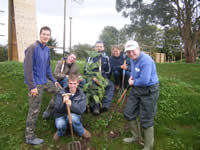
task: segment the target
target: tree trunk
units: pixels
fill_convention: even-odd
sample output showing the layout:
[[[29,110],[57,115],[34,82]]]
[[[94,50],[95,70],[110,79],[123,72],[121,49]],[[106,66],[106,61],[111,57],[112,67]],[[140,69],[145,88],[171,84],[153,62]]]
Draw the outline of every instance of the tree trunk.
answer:
[[[186,61],[186,63],[192,63],[196,62],[196,51],[195,44],[196,43],[192,44],[192,41],[188,40],[185,40],[184,43],[184,49]]]

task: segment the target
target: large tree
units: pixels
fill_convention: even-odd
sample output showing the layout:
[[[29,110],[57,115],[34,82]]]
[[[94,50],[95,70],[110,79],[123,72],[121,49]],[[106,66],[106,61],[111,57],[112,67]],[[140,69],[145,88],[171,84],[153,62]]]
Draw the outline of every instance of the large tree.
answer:
[[[88,56],[87,50],[88,51],[93,51],[93,47],[91,45],[85,44],[76,44],[78,45],[74,45],[72,48],[72,51],[70,52],[74,52],[77,56],[78,59],[85,59],[85,61]]]
[[[104,27],[104,28],[101,34],[100,35],[99,39],[104,42],[105,49],[108,54],[110,55],[111,53],[111,47],[112,45],[116,45],[120,43],[119,40],[120,39],[119,36],[119,32],[115,27],[111,26],[108,26]]]
[[[152,0],[152,2],[150,3],[146,3],[150,1],[136,0],[116,0],[116,8],[118,12],[122,12],[125,17],[129,17],[131,19],[132,23],[132,24],[143,23],[151,25],[159,25],[165,27],[169,27],[178,26],[178,32],[182,39],[184,46],[184,53],[186,58],[186,62],[192,62],[192,63],[196,61],[197,47],[198,38],[200,34],[200,2],[196,0]]]

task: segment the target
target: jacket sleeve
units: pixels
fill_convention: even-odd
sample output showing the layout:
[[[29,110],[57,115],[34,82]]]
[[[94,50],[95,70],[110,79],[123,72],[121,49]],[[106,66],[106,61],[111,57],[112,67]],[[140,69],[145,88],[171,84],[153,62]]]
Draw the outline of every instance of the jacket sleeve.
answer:
[[[48,80],[49,78],[54,84],[56,81],[53,76],[51,70],[50,57],[50,49],[48,49],[48,60],[46,68],[47,67],[46,71],[47,69],[46,73],[47,73]]]
[[[104,63],[106,64],[102,64],[106,66],[102,66],[103,69],[104,67],[102,74],[105,78],[109,79],[111,71],[111,67],[110,63],[109,58],[108,56],[102,56],[104,57],[106,62]]]
[[[79,100],[74,101],[73,99],[71,107],[71,112],[81,115],[86,109],[86,98],[85,94],[81,91],[81,93],[82,94],[78,95]]]
[[[55,77],[57,80],[61,80],[65,78],[66,75],[62,72],[61,74],[62,63],[63,65],[63,60],[59,60],[57,63],[54,71]]]
[[[25,79],[27,83],[28,89],[30,90],[36,88],[36,85],[34,79],[33,67],[34,63],[34,52],[35,46],[30,46],[30,48],[29,46],[25,52],[24,65],[24,75],[26,79]]]

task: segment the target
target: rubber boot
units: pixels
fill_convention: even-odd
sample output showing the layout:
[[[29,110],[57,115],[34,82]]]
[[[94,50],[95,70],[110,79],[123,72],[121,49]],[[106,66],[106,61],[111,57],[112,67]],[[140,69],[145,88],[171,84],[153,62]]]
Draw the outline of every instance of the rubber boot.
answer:
[[[154,138],[154,127],[153,126],[144,130],[144,146],[143,150],[153,150]]]
[[[130,120],[130,124],[132,136],[133,137],[125,138],[122,140],[126,143],[130,143],[138,140],[139,135],[138,134],[138,130],[137,121],[136,120],[132,120],[131,122]]]

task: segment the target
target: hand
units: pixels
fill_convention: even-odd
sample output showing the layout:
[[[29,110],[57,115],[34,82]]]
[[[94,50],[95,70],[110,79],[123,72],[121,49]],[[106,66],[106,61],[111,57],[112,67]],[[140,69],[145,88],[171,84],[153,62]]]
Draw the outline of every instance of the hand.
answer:
[[[65,104],[69,106],[70,108],[71,106],[71,100],[70,99],[66,99],[65,102]]]
[[[134,81],[133,77],[130,77],[128,81],[128,82],[131,87],[134,83]]]
[[[93,77],[93,81],[97,83],[98,85],[99,82],[97,78],[95,77]]]
[[[78,78],[78,83],[80,83],[83,79],[81,75],[79,75]]]
[[[33,88],[35,89],[31,89],[30,94],[33,98],[34,97],[38,95],[38,91],[37,88]]]
[[[54,84],[56,88],[62,86],[59,84],[60,83],[56,81]]]
[[[128,68],[127,64],[123,64],[122,66],[121,64],[121,69],[125,70],[129,69]]]

